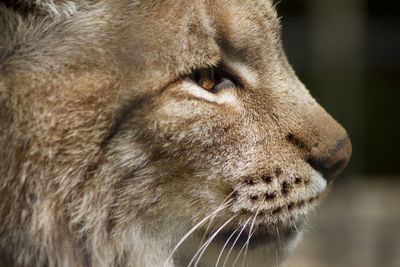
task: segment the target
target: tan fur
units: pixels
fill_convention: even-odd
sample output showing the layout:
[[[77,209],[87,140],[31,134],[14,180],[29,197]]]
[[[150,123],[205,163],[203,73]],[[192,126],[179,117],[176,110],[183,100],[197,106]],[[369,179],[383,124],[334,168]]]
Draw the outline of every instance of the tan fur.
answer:
[[[230,218],[235,216],[223,231],[237,229],[257,214],[253,224],[271,237],[271,241],[248,250],[248,265],[255,267],[272,265],[285,254],[294,238],[282,233],[301,222],[325,190],[326,182],[311,162],[334,158],[342,150],[347,163],[351,148],[345,132],[315,101],[297,78],[287,62],[281,47],[279,22],[271,2],[264,0],[239,0],[179,1],[175,0],[63,1],[39,0],[0,5],[0,266],[64,266],[85,267],[92,266],[171,267],[186,266],[198,248],[201,237],[206,231],[207,223],[203,225],[168,259],[173,248],[191,227],[216,209],[228,196],[229,206],[218,214],[210,224],[208,236]],[[216,95],[209,94],[184,78],[194,70],[215,66],[223,61],[241,82],[241,88],[230,88]],[[223,244],[215,240],[202,257],[199,267],[213,266]],[[234,249],[226,264],[232,264],[239,251],[240,247]],[[345,144],[345,149],[337,147],[340,142]]]

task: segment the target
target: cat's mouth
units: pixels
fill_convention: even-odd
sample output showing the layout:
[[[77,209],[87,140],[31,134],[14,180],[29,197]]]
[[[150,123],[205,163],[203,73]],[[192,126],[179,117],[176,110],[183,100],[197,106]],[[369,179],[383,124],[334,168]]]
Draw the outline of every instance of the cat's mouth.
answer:
[[[295,238],[299,232],[302,223],[299,222],[295,224],[285,225],[281,224],[265,225],[260,225],[250,231],[250,229],[245,229],[229,230],[221,232],[217,237],[216,235],[216,241],[220,243],[225,246],[232,247],[241,248],[246,246],[250,249],[256,248],[260,246],[264,246],[273,243],[285,243]]]
[[[305,216],[314,205],[319,198],[319,196],[315,196],[304,200],[289,202],[279,205],[275,208],[264,210],[259,209],[255,212],[249,211],[245,211],[239,212],[241,218],[241,222],[234,226],[227,227],[218,234],[214,239],[224,246],[239,248],[246,246],[250,249],[255,248],[273,243],[284,243],[289,242],[296,237],[305,221]]]

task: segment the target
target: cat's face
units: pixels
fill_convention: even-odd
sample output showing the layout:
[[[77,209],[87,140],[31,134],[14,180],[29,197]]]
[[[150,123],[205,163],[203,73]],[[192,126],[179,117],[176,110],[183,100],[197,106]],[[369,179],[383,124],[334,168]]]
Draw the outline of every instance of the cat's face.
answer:
[[[65,17],[48,24],[39,16],[18,28],[27,44],[17,46],[7,56],[2,68],[9,76],[0,83],[0,92],[6,104],[0,111],[5,126],[0,140],[2,145],[2,173],[7,173],[0,189],[10,205],[3,204],[0,216],[17,202],[28,210],[33,245],[27,243],[15,250],[40,251],[40,257],[51,258],[45,251],[53,251],[53,262],[74,262],[73,266],[83,266],[87,261],[93,266],[185,266],[191,262],[205,266],[242,264],[245,255],[250,266],[257,267],[275,263],[288,249],[300,231],[305,218],[325,192],[328,184],[345,166],[350,158],[351,146],[345,130],[319,106],[293,72],[282,49],[279,22],[271,1],[240,0],[226,1],[126,1],[89,2],[82,6],[74,1],[76,9]],[[7,222],[10,227],[19,227],[19,216],[15,211]],[[22,188],[30,200],[25,202],[14,195],[16,188]],[[65,8],[53,3],[54,10]],[[10,20],[10,24],[18,25],[18,20]]]

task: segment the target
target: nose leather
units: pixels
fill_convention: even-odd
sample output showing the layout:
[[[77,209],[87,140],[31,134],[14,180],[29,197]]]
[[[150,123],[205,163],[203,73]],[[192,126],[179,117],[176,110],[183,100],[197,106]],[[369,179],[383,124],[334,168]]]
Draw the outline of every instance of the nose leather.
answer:
[[[312,156],[308,159],[308,163],[316,170],[320,172],[328,182],[332,181],[335,178],[342,172],[347,165],[351,157],[352,151],[352,147],[351,142],[348,136],[347,136],[340,141],[328,152],[328,156],[321,158],[317,158]]]

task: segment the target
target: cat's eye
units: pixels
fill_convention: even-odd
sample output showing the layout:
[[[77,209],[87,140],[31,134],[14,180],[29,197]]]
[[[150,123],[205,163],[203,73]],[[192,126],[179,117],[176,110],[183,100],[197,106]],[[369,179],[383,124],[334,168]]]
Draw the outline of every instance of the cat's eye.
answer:
[[[216,81],[215,79],[219,77],[215,77],[215,73],[213,68],[209,68],[207,69],[202,69],[198,70],[193,73],[193,79],[199,86],[208,91],[212,91],[213,87],[214,88]]]
[[[208,91],[212,93],[217,93],[221,90],[225,88],[235,88],[236,86],[234,82],[229,78],[227,74],[216,68],[210,68],[200,69],[195,71],[191,74],[190,79],[194,81],[197,85]]]

